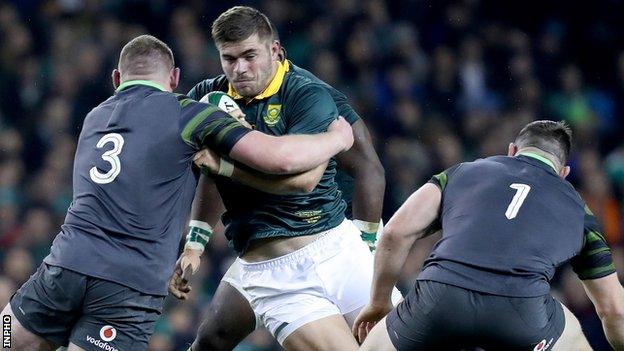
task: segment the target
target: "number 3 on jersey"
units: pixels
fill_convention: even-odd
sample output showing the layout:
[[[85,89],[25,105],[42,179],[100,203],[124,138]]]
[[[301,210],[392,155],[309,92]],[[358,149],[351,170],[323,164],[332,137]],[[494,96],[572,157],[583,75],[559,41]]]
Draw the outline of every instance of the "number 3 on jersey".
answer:
[[[519,210],[531,189],[530,185],[518,183],[514,183],[509,186],[513,189],[516,189],[516,193],[512,199],[505,213],[506,218],[511,220],[511,219],[515,218]]]
[[[113,149],[105,152],[100,157],[111,165],[111,169],[106,173],[100,173],[96,167],[91,168],[89,173],[92,181],[99,184],[107,184],[112,182],[119,174],[121,170],[121,164],[118,156],[121,152],[124,144],[124,139],[119,133],[110,133],[103,136],[96,145],[98,149],[102,148],[109,142],[113,144]]]

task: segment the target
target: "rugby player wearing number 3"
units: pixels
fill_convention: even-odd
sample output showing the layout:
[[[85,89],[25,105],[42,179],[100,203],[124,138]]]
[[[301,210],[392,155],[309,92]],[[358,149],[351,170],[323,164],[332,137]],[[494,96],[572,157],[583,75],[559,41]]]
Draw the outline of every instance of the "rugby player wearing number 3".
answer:
[[[557,266],[569,260],[601,318],[607,338],[615,350],[624,350],[624,291],[618,280],[609,248],[600,232],[595,218],[571,184],[564,180],[570,169],[565,164],[570,151],[571,135],[569,128],[563,122],[535,121],[524,127],[509,148],[507,156],[497,156],[456,165],[437,175],[408,198],[387,224],[375,256],[375,275],[371,300],[358,317],[352,331],[362,341],[370,331],[360,350],[374,351],[397,350],[454,350],[479,346],[485,350],[568,351],[591,349],[582,332],[578,321],[566,307],[550,295],[550,282]],[[438,228],[442,229],[443,235],[426,261],[423,269],[404,301],[394,309],[390,303],[390,293],[413,242]]]
[[[180,72],[174,65],[173,54],[167,45],[154,37],[144,35],[131,40],[121,51],[118,68],[112,73],[116,94],[96,107],[86,116],[75,154],[73,178],[73,200],[60,233],[55,238],[50,253],[33,276],[16,292],[1,314],[11,316],[12,347],[19,351],[51,350],[59,346],[69,346],[68,350],[145,350],[167,293],[167,282],[172,273],[200,172],[193,166],[194,153],[208,146],[220,154],[267,173],[278,173],[284,170],[300,172],[316,168],[337,153],[349,149],[352,142],[351,128],[345,120],[336,120],[327,133],[273,137],[247,128],[215,106],[197,102],[183,95],[172,93],[178,83]],[[302,157],[289,154],[298,147]],[[273,150],[269,156],[264,150]]]

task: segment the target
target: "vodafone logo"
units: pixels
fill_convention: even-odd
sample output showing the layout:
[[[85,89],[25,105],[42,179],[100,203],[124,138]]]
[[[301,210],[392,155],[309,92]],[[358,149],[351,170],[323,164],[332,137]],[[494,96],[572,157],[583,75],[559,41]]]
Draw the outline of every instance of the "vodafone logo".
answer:
[[[551,345],[554,339],[552,337],[547,343],[545,339],[544,339],[537,344],[534,348],[533,351],[544,351],[548,349]]]
[[[533,350],[534,351],[543,351],[546,345],[546,340],[544,339],[536,345]]]
[[[115,328],[109,325],[103,326],[100,330],[99,334],[101,339],[106,342],[109,342],[115,339],[117,333]]]

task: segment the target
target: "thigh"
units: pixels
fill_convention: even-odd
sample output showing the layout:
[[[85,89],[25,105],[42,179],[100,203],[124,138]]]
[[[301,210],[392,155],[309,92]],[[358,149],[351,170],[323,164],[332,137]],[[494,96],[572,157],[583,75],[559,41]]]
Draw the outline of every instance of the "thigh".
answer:
[[[57,349],[54,343],[48,341],[26,329],[15,316],[10,304],[7,304],[2,312],[3,330],[5,326],[9,325],[10,335],[3,334],[3,348],[27,351],[51,351]]]
[[[193,343],[192,350],[231,350],[246,337],[253,332],[256,327],[256,316],[242,290],[235,287],[235,282],[226,281],[224,277],[217,289],[210,303],[208,310],[201,323],[197,333],[196,339]]]
[[[58,345],[67,346],[70,334],[75,322],[80,318],[82,311],[82,301],[85,293],[87,277],[78,273],[56,266],[52,266],[42,263],[37,270],[30,278],[13,296],[10,301],[10,305],[15,317],[15,321],[31,333]]]
[[[550,350],[553,345],[560,337],[564,329],[564,313],[559,302],[549,295],[538,297],[521,298],[484,295],[479,302],[483,306],[479,311],[479,320],[476,332],[483,342],[479,345],[487,349],[524,350]]]
[[[370,332],[362,345],[359,350],[362,351],[397,351],[393,344],[390,338],[388,329],[386,323],[386,317],[385,317],[377,323]]]
[[[557,301],[561,306],[564,312],[565,320],[565,326],[561,335],[552,348],[553,351],[589,351],[592,349],[584,335],[578,320],[566,306]]]
[[[386,325],[389,337],[397,350],[454,350],[459,349],[465,344],[466,336],[470,336],[473,329],[474,306],[470,302],[468,291],[453,286],[432,281],[417,280],[414,287],[409,291],[404,300],[395,307],[386,317]]]
[[[148,341],[154,330],[155,323],[161,312],[164,297],[145,294],[119,284],[95,278],[90,278],[87,288],[83,305],[83,315],[76,323],[70,337],[72,343],[86,350],[101,351],[102,349],[109,350],[147,350]]]
[[[358,349],[358,345],[344,319],[341,315],[333,315],[307,323],[296,330],[285,339],[282,344],[285,349],[289,351],[305,351],[309,350],[328,351],[337,350],[346,351]]]
[[[250,303],[254,311],[260,318],[263,326],[267,328],[280,344],[293,332],[308,323],[333,315],[341,315],[340,311],[334,303],[328,299],[324,285],[316,271],[316,263],[306,250],[297,252],[269,261],[254,264],[242,263],[241,283],[245,293],[249,298]]]
[[[360,232],[351,222],[348,221],[333,230],[339,231],[337,240],[328,244],[333,246],[330,251],[335,251],[339,253],[326,257],[322,251],[315,258],[317,262],[316,271],[323,283],[327,296],[339,309],[351,326],[354,320],[353,316],[368,303],[372,284],[374,268],[374,256],[370,251],[367,245],[361,240]],[[398,289],[393,288],[392,301],[396,305],[402,298]]]

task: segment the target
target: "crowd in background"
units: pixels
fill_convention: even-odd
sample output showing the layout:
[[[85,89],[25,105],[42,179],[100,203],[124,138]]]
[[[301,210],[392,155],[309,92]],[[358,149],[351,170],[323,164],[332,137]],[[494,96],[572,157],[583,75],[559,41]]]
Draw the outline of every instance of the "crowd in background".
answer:
[[[552,2],[403,0],[399,1],[364,0],[302,1],[267,0],[240,3],[261,8],[275,23],[289,59],[344,92],[370,128],[386,171],[387,188],[384,211],[386,221],[409,194],[432,175],[458,162],[506,152],[508,144],[523,125],[535,119],[565,120],[573,127],[575,141],[569,163],[572,169],[569,179],[601,221],[620,273],[624,272],[622,207],[624,203],[624,16],[624,2],[612,0],[584,4]],[[174,0],[15,0],[0,2],[0,232],[0,305],[4,306],[15,289],[25,281],[47,254],[72,199],[72,164],[76,141],[85,115],[113,92],[110,76],[122,45],[139,34],[150,33],[170,44],[182,73],[180,92],[186,93],[199,80],[221,74],[217,51],[211,41],[209,24],[235,1]],[[200,319],[220,279],[234,256],[222,235],[215,235],[208,246],[200,273],[194,278],[192,299],[181,304],[170,296],[149,347],[151,351],[183,350],[194,337]],[[570,267],[562,267],[554,280],[555,293],[578,316],[595,350],[609,350],[592,306]],[[417,243],[405,268],[401,288],[408,289],[437,236]],[[255,332],[238,350],[279,350],[266,332]]]

